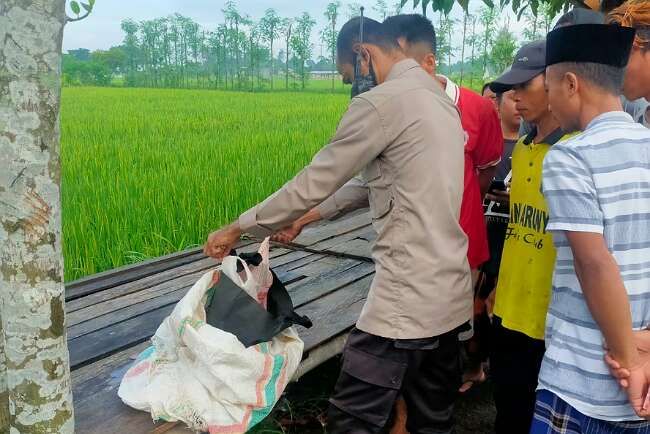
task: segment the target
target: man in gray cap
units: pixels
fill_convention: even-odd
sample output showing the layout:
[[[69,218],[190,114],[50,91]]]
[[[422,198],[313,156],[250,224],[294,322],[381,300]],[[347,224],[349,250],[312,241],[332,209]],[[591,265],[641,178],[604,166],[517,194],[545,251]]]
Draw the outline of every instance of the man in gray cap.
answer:
[[[526,45],[518,51],[511,69],[493,82],[491,88],[499,94],[512,90],[517,109],[524,120],[532,125],[532,131],[517,142],[513,150],[510,192],[511,215],[507,230],[498,281],[494,311],[492,349],[490,357],[497,415],[495,428],[497,433],[528,433],[533,415],[538,374],[544,351],[544,326],[551,290],[551,283],[555,253],[551,235],[546,233],[545,227],[548,220],[548,209],[541,191],[542,162],[547,152],[563,135],[557,122],[549,110],[544,84],[545,58],[545,41],[537,41]]]

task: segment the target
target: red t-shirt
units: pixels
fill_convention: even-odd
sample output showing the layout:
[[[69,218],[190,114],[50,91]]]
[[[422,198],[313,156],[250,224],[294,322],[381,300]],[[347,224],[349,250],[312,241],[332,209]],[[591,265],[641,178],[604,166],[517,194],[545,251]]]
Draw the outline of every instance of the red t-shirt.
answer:
[[[478,175],[478,170],[497,165],[501,158],[503,150],[503,137],[499,118],[493,104],[487,99],[468,89],[458,87],[452,81],[447,80],[447,93],[454,101],[460,112],[462,126],[468,137],[465,146],[465,166],[464,193],[461,207],[460,224],[468,238],[468,260],[471,268],[475,269],[489,259],[489,249],[481,196]]]

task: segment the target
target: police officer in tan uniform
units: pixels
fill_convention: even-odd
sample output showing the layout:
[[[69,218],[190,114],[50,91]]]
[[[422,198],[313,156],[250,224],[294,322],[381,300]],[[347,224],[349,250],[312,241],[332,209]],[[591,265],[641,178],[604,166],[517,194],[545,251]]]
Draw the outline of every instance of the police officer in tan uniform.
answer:
[[[296,177],[264,201],[243,214],[236,222],[210,234],[204,250],[211,257],[224,258],[244,232],[260,237],[266,237],[283,228],[329,197],[360,171],[369,187],[369,202],[377,237],[372,249],[376,272],[365,306],[344,350],[342,372],[331,400],[328,433],[379,433],[385,428],[398,393],[403,395],[409,408],[408,430],[413,434],[435,432],[453,432],[452,414],[455,397],[461,380],[458,335],[472,316],[472,295],[469,266],[466,259],[467,239],[458,222],[463,189],[464,137],[457,110],[438,84],[414,60],[406,58],[397,41],[386,34],[380,23],[365,18],[363,43],[359,42],[359,18],[347,22],[340,31],[337,43],[339,65],[351,65],[358,59],[362,76],[378,86],[353,98],[333,138]],[[350,77],[351,72],[339,66],[343,77]]]

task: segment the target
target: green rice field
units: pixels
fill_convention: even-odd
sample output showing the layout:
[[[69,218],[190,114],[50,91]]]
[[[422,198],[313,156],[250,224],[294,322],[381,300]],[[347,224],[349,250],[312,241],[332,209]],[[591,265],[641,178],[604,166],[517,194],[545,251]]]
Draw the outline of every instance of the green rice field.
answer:
[[[66,281],[108,269],[202,244],[210,230],[230,221],[279,187],[301,169],[332,135],[349,99],[345,93],[246,93],[199,90],[91,88],[63,88],[61,115],[63,231]]]

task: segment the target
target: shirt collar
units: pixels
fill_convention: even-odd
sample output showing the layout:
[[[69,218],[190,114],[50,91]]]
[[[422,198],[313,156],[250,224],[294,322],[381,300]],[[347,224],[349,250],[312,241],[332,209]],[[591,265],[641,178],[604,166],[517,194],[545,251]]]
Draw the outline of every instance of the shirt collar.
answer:
[[[400,61],[393,66],[386,79],[388,81],[395,79],[399,77],[406,72],[420,66],[415,60],[411,59],[405,59]]]
[[[559,141],[564,135],[563,131],[559,128],[558,128],[541,140],[539,143],[544,144],[553,145]],[[537,134],[537,127],[533,127],[532,131],[527,135],[523,139],[523,145],[530,145],[534,140]]]
[[[442,78],[445,83],[445,91],[447,95],[454,103],[456,106],[458,103],[460,91],[458,85],[454,83],[451,79],[443,75],[437,75]]]
[[[611,122],[621,122],[634,123],[634,119],[627,113],[623,111],[612,111],[601,114],[597,116],[589,123],[585,129],[585,131],[595,127],[600,124]]]

